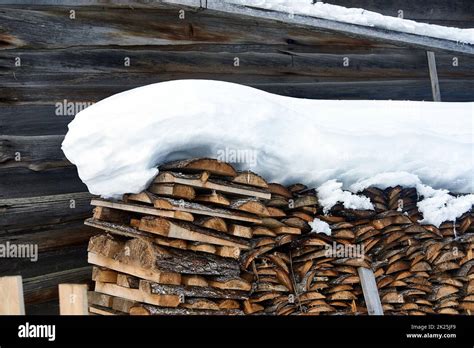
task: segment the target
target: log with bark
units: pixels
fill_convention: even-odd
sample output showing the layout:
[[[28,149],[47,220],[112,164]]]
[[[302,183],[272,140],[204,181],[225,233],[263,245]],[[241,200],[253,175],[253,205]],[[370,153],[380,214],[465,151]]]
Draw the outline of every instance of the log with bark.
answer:
[[[94,199],[94,216],[85,223],[108,233],[92,237],[89,244],[89,261],[94,267],[92,278],[96,283],[95,292],[91,294],[90,311],[97,314],[168,315],[235,315],[242,314],[295,315],[368,314],[357,268],[372,268],[385,314],[425,315],[430,314],[472,314],[474,307],[474,216],[472,210],[453,222],[445,222],[438,227],[418,223],[423,217],[416,206],[420,198],[415,189],[398,186],[381,189],[370,187],[360,192],[371,200],[375,210],[350,210],[338,201],[327,213],[320,207],[315,190],[301,183],[284,186],[278,183],[269,183],[255,172],[235,170],[231,164],[207,158],[199,158],[174,162],[160,166],[160,172],[144,192],[124,195],[121,201]],[[330,235],[312,229],[310,224],[315,218],[327,222],[331,229]]]

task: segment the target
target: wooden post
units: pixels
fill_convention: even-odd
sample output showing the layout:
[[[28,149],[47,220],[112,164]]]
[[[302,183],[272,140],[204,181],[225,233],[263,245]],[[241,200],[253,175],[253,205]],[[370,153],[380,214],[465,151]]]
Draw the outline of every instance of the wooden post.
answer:
[[[22,278],[21,276],[9,276],[5,277],[0,277],[0,315],[25,315],[25,310],[23,293]]]
[[[430,77],[432,90],[433,100],[436,101],[441,101],[441,98],[439,84],[436,66],[435,56],[434,52],[430,51],[426,51],[427,55],[429,70]]]
[[[375,279],[373,271],[369,269],[363,267],[359,267],[358,272],[361,283],[364,296],[369,315],[383,315],[383,311]]]
[[[88,286],[85,284],[59,284],[59,293],[60,311],[60,315],[88,315],[88,303],[87,294]]]

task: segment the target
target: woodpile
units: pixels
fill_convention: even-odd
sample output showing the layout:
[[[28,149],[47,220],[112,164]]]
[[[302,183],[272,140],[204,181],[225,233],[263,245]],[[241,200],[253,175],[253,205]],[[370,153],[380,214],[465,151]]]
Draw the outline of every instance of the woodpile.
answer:
[[[471,314],[474,309],[474,214],[467,213],[457,221],[444,223],[438,228],[417,223],[422,217],[417,208],[418,195],[415,189],[399,187],[384,189],[369,188],[363,191],[375,207],[375,211],[347,209],[340,203],[323,215],[315,190],[298,183],[287,187],[267,181],[251,171],[238,172],[229,164],[212,159],[200,158],[164,164],[148,189],[140,193],[124,195],[121,200],[93,199],[94,215],[84,223],[103,231],[89,240],[88,261],[94,265],[93,278],[95,289],[89,293],[90,312],[98,314],[169,315],[195,314],[234,315],[247,314],[280,315],[368,314],[358,272],[361,267],[373,270],[385,314]],[[316,217],[331,225],[331,236],[313,231],[310,224]]]
[[[291,254],[295,264],[298,302],[300,305],[299,314],[320,314],[324,313],[353,314],[366,313],[366,308],[360,304],[363,297],[357,269],[361,267],[370,268],[370,261],[364,258],[360,258],[357,250],[352,248],[354,239],[352,231],[353,225],[347,222],[334,224],[332,232],[336,236],[328,236],[320,234],[311,234],[296,242],[292,249]]]
[[[474,303],[474,215],[472,211],[465,214],[455,222],[445,222],[438,228],[432,225],[422,225],[417,222],[423,217],[417,209],[418,196],[415,189],[398,187],[383,189],[371,188],[364,190],[363,194],[370,198],[376,212],[347,210],[340,205],[334,206],[329,216],[317,215],[321,219],[332,223],[332,237],[338,239],[338,236],[353,237],[350,243],[363,246],[366,261],[374,272],[383,308],[385,314],[423,315],[428,314],[472,314]],[[356,308],[365,308],[363,297],[359,295],[356,302]],[[337,243],[344,243],[341,239]]]
[[[136,194],[128,194],[118,201],[95,199],[91,202],[95,207],[94,216],[84,222],[105,232],[90,239],[88,251],[88,261],[95,266],[93,278],[96,287],[90,297],[91,312],[117,314],[219,314],[234,315],[243,314],[245,309],[244,302],[248,300],[252,289],[253,277],[251,273],[242,271],[239,260],[243,252],[250,249],[254,235],[282,235],[283,227],[266,228],[261,221],[272,216],[263,202],[271,198],[267,182],[252,172],[237,172],[231,165],[211,159],[195,159],[166,164],[160,168],[160,172],[146,191]],[[295,233],[297,229],[291,228],[291,232]]]

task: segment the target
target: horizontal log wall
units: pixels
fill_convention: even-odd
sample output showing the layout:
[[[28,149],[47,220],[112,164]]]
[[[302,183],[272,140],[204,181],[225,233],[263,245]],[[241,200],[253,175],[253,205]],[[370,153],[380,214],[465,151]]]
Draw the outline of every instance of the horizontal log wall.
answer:
[[[0,0],[0,243],[37,244],[39,248],[38,262],[13,259],[1,262],[0,274],[23,274],[27,304],[42,302],[57,296],[57,284],[61,282],[86,282],[90,277],[90,269],[87,265],[85,247],[87,239],[95,232],[81,223],[91,213],[88,190],[78,177],[76,168],[69,163],[59,148],[75,110],[72,114],[62,111],[62,104],[69,102],[90,103],[131,88],[157,82],[184,78],[216,79],[244,84],[282,95],[310,98],[339,99],[396,99],[431,100],[431,89],[425,52],[328,32],[320,32],[286,24],[220,15],[209,11],[186,10],[184,19],[178,19],[178,8],[144,1],[134,2],[132,7],[125,1],[65,0],[62,7],[57,0]],[[351,7],[361,7],[394,16],[402,9],[405,18],[445,25],[473,28],[473,3],[460,0],[444,1],[440,0],[422,1],[330,0],[335,4]],[[436,56],[442,97],[446,101],[473,101],[474,80],[474,58],[438,52]],[[76,19],[70,19],[70,10],[75,10]],[[130,60],[130,66],[123,65],[127,56]],[[234,66],[235,57],[239,58],[239,66]],[[347,57],[349,66],[342,65]]]

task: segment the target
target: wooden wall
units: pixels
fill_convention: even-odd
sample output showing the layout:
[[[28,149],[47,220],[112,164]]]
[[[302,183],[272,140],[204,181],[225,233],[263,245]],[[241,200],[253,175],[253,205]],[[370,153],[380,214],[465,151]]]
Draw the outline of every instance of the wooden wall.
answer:
[[[81,223],[91,212],[87,190],[78,178],[76,170],[64,157],[59,147],[73,115],[56,115],[56,103],[66,100],[70,102],[94,102],[116,93],[146,84],[175,79],[193,78],[216,79],[241,83],[275,93],[297,97],[339,99],[396,99],[431,100],[431,91],[426,57],[424,51],[397,47],[327,32],[317,32],[274,22],[223,16],[207,11],[185,11],[185,19],[178,19],[178,8],[140,3],[132,6],[90,1],[84,6],[59,6],[31,4],[19,5],[0,0],[0,242],[38,243],[40,251],[39,262],[11,259],[0,261],[0,274],[22,274],[25,279],[26,300],[30,304],[54,298],[57,283],[68,281],[84,282],[91,276],[86,260],[86,241],[93,231]],[[337,4],[366,8],[393,15],[402,8],[406,18],[464,27],[474,26],[472,3],[467,1],[374,1],[332,0]],[[453,66],[454,55],[447,53],[436,54],[442,98],[446,101],[472,101],[474,86],[474,58],[456,55],[459,65]],[[349,58],[349,67],[343,67],[344,56]],[[130,58],[130,66],[124,66],[125,57]],[[70,10],[75,10],[75,19],[70,19]],[[22,66],[14,66],[19,57]],[[236,56],[240,65],[234,66]]]

